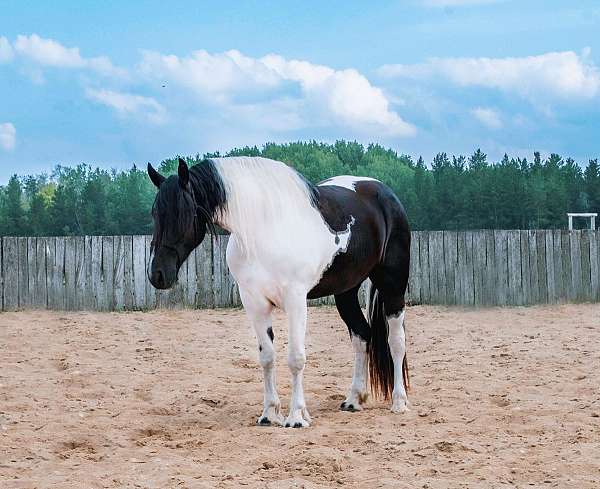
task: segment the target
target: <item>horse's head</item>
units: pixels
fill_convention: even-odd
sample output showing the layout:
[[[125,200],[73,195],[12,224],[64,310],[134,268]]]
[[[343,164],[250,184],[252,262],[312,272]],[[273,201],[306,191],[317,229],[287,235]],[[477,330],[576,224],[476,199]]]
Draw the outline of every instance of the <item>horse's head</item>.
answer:
[[[153,254],[149,279],[153,286],[158,289],[167,289],[172,287],[176,281],[179,269],[194,248],[202,242],[206,233],[207,219],[197,202],[190,181],[190,172],[185,161],[179,158],[178,174],[166,178],[159,173],[148,163],[148,175],[158,190],[152,209],[154,228],[151,250]]]

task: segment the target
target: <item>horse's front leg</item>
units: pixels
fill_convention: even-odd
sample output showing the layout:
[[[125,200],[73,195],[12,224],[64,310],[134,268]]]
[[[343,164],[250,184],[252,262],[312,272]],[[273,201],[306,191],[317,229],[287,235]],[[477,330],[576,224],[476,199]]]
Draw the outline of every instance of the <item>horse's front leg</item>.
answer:
[[[292,377],[292,395],[290,403],[290,410],[284,426],[298,428],[310,426],[310,417],[305,402],[303,387],[303,374],[306,360],[305,347],[305,339],[307,316],[306,291],[298,293],[289,294],[285,301],[285,309],[288,320],[288,333],[289,337],[288,346],[288,365],[290,369]]]
[[[240,287],[240,293],[244,307],[255,331],[258,344],[259,356],[259,362],[263,369],[264,387],[264,405],[262,414],[258,419],[257,424],[267,426],[272,424],[283,425],[283,417],[281,413],[281,404],[276,389],[274,336],[272,328],[271,316],[273,307],[271,303],[264,297],[256,297],[241,290]]]

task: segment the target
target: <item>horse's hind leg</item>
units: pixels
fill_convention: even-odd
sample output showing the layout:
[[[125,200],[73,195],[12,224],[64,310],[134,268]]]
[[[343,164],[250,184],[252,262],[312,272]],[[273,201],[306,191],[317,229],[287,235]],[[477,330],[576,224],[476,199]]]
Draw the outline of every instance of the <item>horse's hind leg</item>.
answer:
[[[368,372],[367,343],[370,337],[370,329],[361,309],[358,298],[358,293],[359,287],[355,288],[335,296],[336,306],[341,317],[347,326],[351,337],[355,358],[352,381],[351,385],[346,398],[341,404],[340,409],[347,411],[357,411],[362,410],[362,406],[366,401],[368,396],[367,383]]]
[[[276,390],[275,369],[275,360],[274,337],[272,328],[271,315],[273,307],[271,303],[264,297],[258,297],[245,291],[240,288],[240,295],[246,312],[255,331],[258,343],[259,355],[259,361],[263,369],[264,385],[264,405],[262,414],[258,419],[257,424],[262,425],[269,425],[273,424],[283,425],[283,417],[281,413],[281,404]]]
[[[388,341],[390,354],[392,358],[394,377],[393,381],[392,404],[391,410],[396,413],[408,411],[408,402],[406,390],[408,382],[408,366],[406,360],[406,343],[404,322],[405,314],[405,293],[408,280],[408,259],[404,253],[398,253],[397,261],[392,261],[390,257],[386,257],[386,263],[378,266],[371,274],[371,278],[383,301],[383,307],[388,327]]]
[[[405,360],[406,358],[406,345],[404,321],[405,313],[405,307],[396,309],[398,311],[387,316],[388,326],[388,339],[390,350],[394,365],[394,387],[392,397],[392,412],[399,413],[404,412],[408,410],[408,402],[406,390],[404,383],[406,373],[403,369],[407,368]]]

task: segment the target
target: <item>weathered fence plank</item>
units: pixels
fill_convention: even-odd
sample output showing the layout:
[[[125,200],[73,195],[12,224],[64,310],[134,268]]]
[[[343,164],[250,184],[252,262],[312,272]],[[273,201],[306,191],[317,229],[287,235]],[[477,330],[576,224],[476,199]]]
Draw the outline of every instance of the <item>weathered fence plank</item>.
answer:
[[[56,274],[54,279],[56,308],[63,311],[66,307],[66,288],[64,267],[65,261],[65,237],[57,237],[55,243],[55,270]]]
[[[466,265],[465,263],[466,255],[466,233],[461,233],[457,235],[457,260],[455,284],[455,290],[454,299],[455,303],[461,303],[463,304],[467,302],[466,295],[466,273],[465,269]]]
[[[34,299],[34,307],[44,309],[48,307],[47,294],[47,244],[48,238],[36,238],[36,269]]]
[[[519,231],[520,239],[521,269],[522,300],[523,304],[532,304],[532,294],[531,277],[529,261],[529,236],[528,231],[521,230],[523,231]]]
[[[519,231],[507,231],[507,259],[508,281],[508,296],[507,300],[509,304],[521,305],[524,303],[522,282],[521,265],[521,256],[520,235]]]
[[[210,234],[200,246],[196,254],[196,281],[197,295],[195,305],[201,308],[210,308],[214,307],[214,296],[212,292],[213,288],[213,259],[214,237]]]
[[[429,260],[430,270],[430,276],[431,298],[432,303],[440,304],[445,302],[445,289],[444,291],[445,275],[444,257],[443,246],[443,233],[440,231],[435,231],[430,233],[429,240],[430,262]]]
[[[103,277],[103,260],[104,256],[102,246],[102,236],[93,236],[91,244],[92,250],[92,280],[91,284],[92,286],[93,302],[97,310],[103,311],[107,310],[105,285]]]
[[[581,230],[581,285],[580,294],[578,294],[578,300],[583,301],[590,301],[592,297],[591,288],[590,256],[590,234],[592,234],[590,230]]]
[[[47,293],[47,304],[49,309],[60,310],[60,305],[57,300],[58,284],[56,258],[56,237],[48,237],[46,243],[46,271]]]
[[[123,310],[125,306],[124,289],[124,261],[125,256],[124,243],[124,236],[115,236],[113,244],[113,297],[114,309],[118,311]]]
[[[85,309],[95,309],[94,286],[92,282],[92,237],[87,235],[84,239],[84,255],[83,272],[85,285],[84,289],[83,300]]]
[[[102,291],[103,295],[102,299],[102,303],[106,310],[114,310],[114,265],[113,261],[114,257],[114,238],[111,236],[104,236],[102,239],[102,276],[103,286]]]
[[[563,260],[562,256],[563,252],[562,247],[562,236],[560,230],[553,230],[551,233],[554,252],[554,265],[553,263],[554,271],[555,287],[558,303],[566,301],[567,295],[567,291],[566,284],[564,280]]]
[[[4,311],[4,276],[3,269],[4,265],[3,252],[3,239],[4,238],[0,237],[0,310]]]
[[[546,276],[548,296],[548,303],[556,303],[558,300],[556,285],[554,264],[555,262],[554,257],[553,234],[552,232],[545,232],[545,245],[546,267]]]
[[[535,231],[536,236],[537,256],[537,265],[538,273],[537,271],[539,291],[539,303],[548,303],[548,292],[546,267],[545,240],[544,231]]]
[[[600,255],[598,233],[591,232],[590,235],[590,275],[591,301],[596,301],[600,300],[600,289],[599,285],[600,279],[599,273],[600,273],[599,267]]]
[[[133,236],[132,241],[133,273],[134,309],[144,309],[146,305],[146,241],[144,236]]]
[[[528,257],[529,261],[530,283],[530,304],[536,304],[540,302],[540,293],[538,269],[538,258],[537,254],[538,250],[537,243],[537,236],[535,231],[531,230],[527,231],[529,244],[528,245],[529,256]]]
[[[27,308],[31,306],[30,300],[31,296],[29,293],[29,274],[28,265],[29,261],[28,256],[28,238],[24,237],[19,237],[18,240],[18,286],[19,308]]]
[[[443,231],[443,245],[444,251],[443,260],[445,271],[445,283],[443,289],[445,289],[444,298],[444,304],[453,304],[455,300],[457,253],[457,233],[453,231]]]
[[[410,257],[409,280],[409,293],[408,302],[415,304],[421,303],[421,277],[422,269],[420,265],[419,242],[419,238],[420,232],[417,231],[412,234]]]
[[[123,265],[124,269],[123,274],[123,296],[124,309],[129,310],[134,309],[135,305],[134,277],[133,270],[133,240],[132,236],[123,236]]]
[[[581,296],[582,280],[581,257],[581,231],[577,230],[570,231],[570,246],[571,268],[571,300],[575,301],[579,301]]]
[[[425,232],[421,232],[419,235],[419,259],[421,271],[421,291],[420,295],[422,303],[428,303],[431,301],[430,278],[430,265],[429,261],[430,257],[429,252],[429,233]]]
[[[3,283],[3,306],[5,310],[10,311],[18,309],[19,305],[19,299],[18,295],[19,287],[18,278],[19,280],[18,265],[18,239],[14,237],[4,237],[2,240],[3,261],[2,266],[2,273],[4,278]]]
[[[474,306],[480,306],[484,304],[485,295],[485,286],[483,277],[484,277],[486,266],[486,256],[485,235],[482,233],[473,233],[473,268],[474,290]]]
[[[28,307],[35,308],[36,279],[37,277],[37,264],[36,259],[37,241],[37,237],[29,237],[27,240],[27,268],[28,266],[27,274],[28,284],[27,290],[28,296],[20,299],[24,307]]]
[[[569,231],[561,230],[561,247],[562,251],[561,255],[562,269],[562,280],[564,281],[565,293],[565,301],[574,301],[574,296],[571,275],[571,252],[570,235]]]
[[[132,310],[159,307],[232,307],[240,304],[239,291],[226,265],[226,249],[229,237],[221,235],[208,237],[188,258],[181,267],[177,285],[169,291],[156,291],[149,282],[146,273],[150,258],[150,238],[145,236],[28,238],[3,237],[0,243],[0,307],[3,311],[24,308],[41,308],[75,310]],[[591,301],[600,301],[600,231],[508,231],[421,231],[413,233],[410,270],[411,274],[407,299],[415,303],[474,305],[513,305]],[[311,301],[311,304],[334,304],[332,296]],[[366,286],[360,291],[362,303]]]
[[[73,309],[80,310],[84,308],[86,283],[85,268],[85,237],[78,236],[73,238],[75,249],[75,262],[74,266],[75,278],[75,297]]]
[[[64,291],[65,295],[64,300],[64,306],[66,310],[76,310],[77,293],[76,284],[76,266],[77,262],[76,255],[76,237],[64,237]]]
[[[484,232],[485,236],[486,264],[483,283],[484,283],[484,305],[492,305],[496,303],[496,284],[497,278],[496,269],[495,244],[494,233],[491,229]]]

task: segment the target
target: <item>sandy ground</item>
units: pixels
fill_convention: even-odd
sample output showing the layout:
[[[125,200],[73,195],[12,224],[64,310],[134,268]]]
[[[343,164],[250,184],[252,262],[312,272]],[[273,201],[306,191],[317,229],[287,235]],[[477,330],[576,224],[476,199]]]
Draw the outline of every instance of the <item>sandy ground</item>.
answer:
[[[412,367],[412,411],[394,416],[386,403],[371,399],[366,410],[357,414],[337,410],[350,381],[352,352],[345,328],[333,308],[311,308],[305,388],[314,426],[304,430],[254,426],[262,404],[262,386],[254,339],[241,311],[172,311],[122,314],[25,312],[0,314],[0,488],[110,488],[127,487],[160,488],[301,488],[339,487],[384,488],[600,487],[600,305],[471,310],[412,306],[407,313],[409,360]],[[275,323],[279,388],[284,405],[289,401],[289,378],[285,361],[283,316],[278,314]]]

